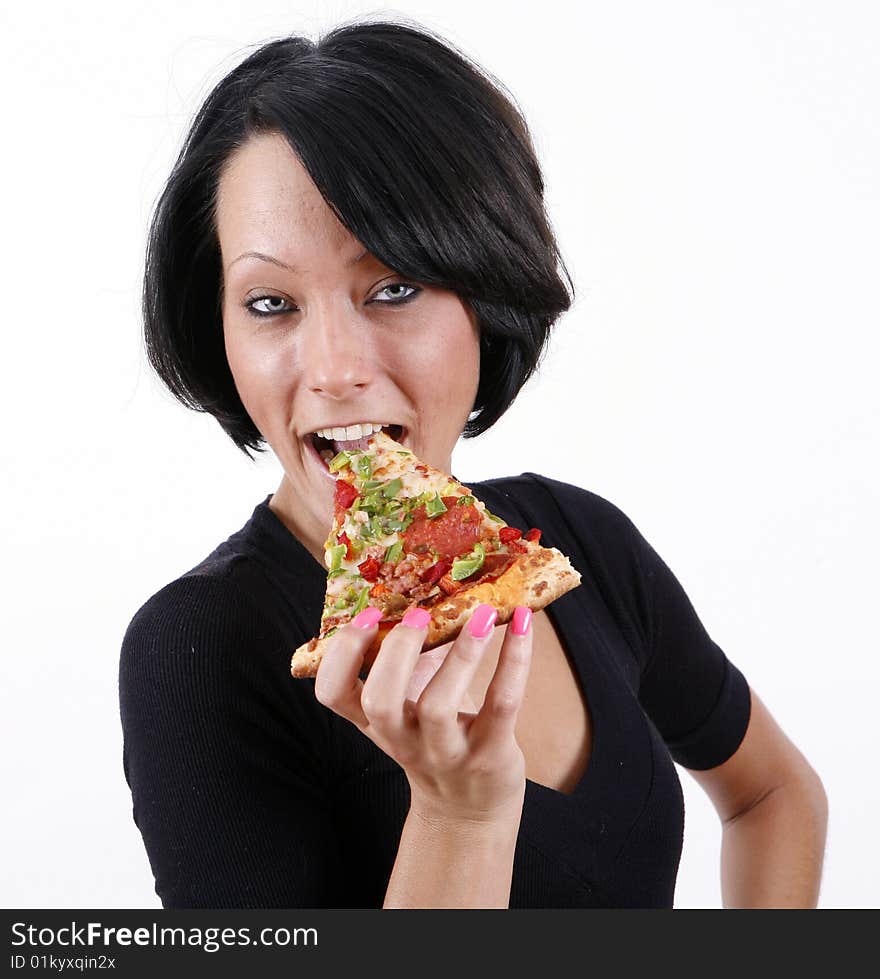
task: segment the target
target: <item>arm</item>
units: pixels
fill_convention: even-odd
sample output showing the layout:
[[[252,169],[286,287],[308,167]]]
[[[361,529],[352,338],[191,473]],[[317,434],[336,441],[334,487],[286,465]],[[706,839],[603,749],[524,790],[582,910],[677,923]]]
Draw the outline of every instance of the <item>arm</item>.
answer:
[[[790,742],[743,677],[708,634],[680,583],[656,552],[634,528],[631,537],[644,577],[650,582],[645,599],[649,653],[641,676],[640,699],[669,746],[674,760],[687,769],[713,801],[723,825],[721,869],[723,904],[728,907],[813,907],[817,900],[827,817],[827,803],[820,780],[798,749]]]
[[[321,764],[324,733],[309,687],[286,682],[289,658],[287,648],[233,584],[224,579],[193,577],[177,580],[152,598],[133,619],[122,643],[119,683],[125,774],[132,792],[134,820],[143,838],[163,908],[337,907],[347,890]]]
[[[509,904],[514,854],[522,806],[522,801],[508,816],[486,823],[427,815],[418,808],[411,808],[406,820],[384,903],[384,908],[507,908]]]
[[[813,908],[817,905],[827,826],[827,799],[820,779],[793,743],[789,740],[755,693],[751,691],[752,710],[746,734],[738,750],[725,763],[704,771],[688,770],[710,797],[722,823],[721,877],[723,906],[730,908]]]

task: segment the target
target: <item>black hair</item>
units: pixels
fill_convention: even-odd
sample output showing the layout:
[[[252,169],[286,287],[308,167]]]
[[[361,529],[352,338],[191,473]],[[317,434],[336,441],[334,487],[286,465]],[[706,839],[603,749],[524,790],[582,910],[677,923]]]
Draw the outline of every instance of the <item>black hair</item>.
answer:
[[[463,433],[466,439],[483,433],[502,416],[537,367],[554,321],[573,302],[574,290],[544,210],[542,177],[527,124],[501,85],[445,40],[420,27],[386,21],[345,23],[315,41],[295,35],[265,42],[214,86],[195,117],[156,205],[149,227],[143,287],[144,336],[148,360],[170,391],[186,406],[213,415],[242,452],[263,451],[266,443],[240,401],[226,357],[222,323],[222,268],[214,215],[218,181],[229,156],[252,136],[275,132],[285,137],[337,218],[375,257],[402,276],[455,292],[476,314],[480,339],[480,378],[475,401]],[[559,264],[565,273],[570,294],[556,269]]]

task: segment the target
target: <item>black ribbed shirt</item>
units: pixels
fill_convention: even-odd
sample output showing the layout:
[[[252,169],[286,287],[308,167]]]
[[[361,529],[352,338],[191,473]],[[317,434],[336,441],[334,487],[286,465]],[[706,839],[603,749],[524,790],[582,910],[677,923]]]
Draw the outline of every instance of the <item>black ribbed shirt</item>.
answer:
[[[326,572],[271,511],[266,497],[246,523],[199,564],[154,594],[133,617],[122,643],[119,679],[124,772],[132,793],[134,820],[142,835],[160,899],[165,908],[381,908],[409,804],[409,789],[403,770],[351,724],[315,700],[313,680],[293,680],[288,673],[292,650],[316,633],[323,606]],[[528,780],[514,862],[510,907],[671,907],[683,840],[684,811],[681,787],[673,760],[690,769],[714,768],[732,755],[745,735],[751,699],[745,678],[709,636],[677,579],[620,508],[591,492],[535,473],[467,484],[489,509],[516,527],[542,529],[541,544],[562,550],[582,576],[582,584],[546,608],[592,712],[593,744],[586,771],[570,796]]]

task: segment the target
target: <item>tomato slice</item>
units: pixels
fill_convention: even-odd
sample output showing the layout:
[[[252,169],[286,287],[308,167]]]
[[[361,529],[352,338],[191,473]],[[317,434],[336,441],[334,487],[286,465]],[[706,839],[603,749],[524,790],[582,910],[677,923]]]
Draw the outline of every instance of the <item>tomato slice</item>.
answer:
[[[337,478],[335,490],[335,506],[344,510],[348,509],[357,496],[357,491],[354,486],[345,480]]]

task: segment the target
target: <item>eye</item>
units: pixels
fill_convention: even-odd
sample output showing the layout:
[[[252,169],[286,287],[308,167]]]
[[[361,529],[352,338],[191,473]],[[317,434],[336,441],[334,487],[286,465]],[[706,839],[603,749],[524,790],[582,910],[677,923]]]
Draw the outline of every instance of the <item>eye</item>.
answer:
[[[243,304],[250,314],[256,317],[271,317],[288,311],[273,304],[279,303],[283,306],[287,301],[281,297],[272,295],[257,296]],[[263,309],[257,308],[257,303],[270,303],[270,309]]]
[[[383,304],[400,305],[412,299],[422,290],[416,287],[403,282],[393,282],[383,287],[377,294],[388,292],[388,290],[407,289],[411,291],[405,295],[399,295],[388,300],[375,300]]]

